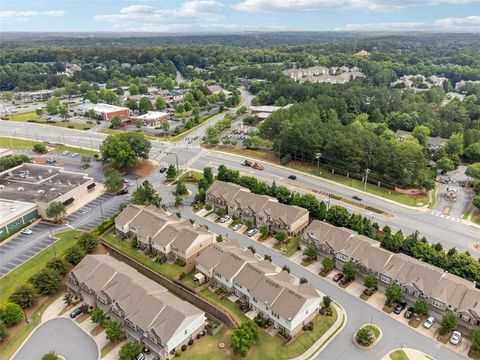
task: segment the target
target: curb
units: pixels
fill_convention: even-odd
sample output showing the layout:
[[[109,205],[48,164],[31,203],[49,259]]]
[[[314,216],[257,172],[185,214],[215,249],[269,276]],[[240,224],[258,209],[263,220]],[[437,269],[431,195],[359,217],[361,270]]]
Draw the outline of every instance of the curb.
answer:
[[[368,323],[367,324],[363,324],[353,335],[353,337],[352,339],[355,345],[359,348],[363,350],[369,350],[376,346],[380,341],[383,335],[383,333],[380,327],[374,324]],[[375,341],[371,344],[368,346],[364,346],[359,344],[356,339],[356,335],[358,331],[368,325],[372,325],[378,328],[380,332],[379,337],[375,339]]]
[[[362,190],[354,188],[335,182],[334,181],[306,173],[296,169],[282,166],[263,159],[260,159],[253,157],[255,159],[262,162],[267,164],[281,169],[290,171],[295,172],[300,175],[308,177],[314,180],[327,182],[327,183],[345,188],[345,189],[357,191],[367,196],[373,197],[380,200],[411,210],[416,210],[426,212],[429,210],[426,206],[419,207],[415,207],[403,204],[371,193],[366,192]],[[208,151],[229,155],[235,156],[241,158],[245,158],[245,156],[240,155],[232,153],[209,148]]]

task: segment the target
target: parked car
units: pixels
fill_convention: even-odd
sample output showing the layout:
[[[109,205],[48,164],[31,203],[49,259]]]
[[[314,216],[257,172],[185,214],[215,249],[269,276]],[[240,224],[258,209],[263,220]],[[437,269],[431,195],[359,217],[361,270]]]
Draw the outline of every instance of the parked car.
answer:
[[[20,232],[25,235],[29,235],[33,234],[33,231],[27,228],[24,229]]]
[[[126,184],[130,183],[129,182],[128,179],[123,179],[123,183]]]
[[[62,155],[65,156],[69,154],[69,151],[65,150],[66,151],[62,152]]]
[[[436,321],[436,318],[432,316],[429,316],[425,322],[423,323],[423,327],[427,329],[430,329]]]
[[[242,224],[238,223],[234,225],[233,224],[232,230],[235,231],[236,231],[241,228]]]
[[[252,166],[251,164],[251,167],[257,170],[264,170],[264,166],[259,163],[255,162]]]
[[[253,229],[249,229],[247,232],[247,236],[252,236],[256,234],[258,230],[255,228],[251,228]]]
[[[230,216],[229,215],[225,215],[223,216],[218,220],[222,223],[224,223],[230,219]]]
[[[411,319],[414,314],[414,309],[413,307],[409,307],[404,314],[404,317],[407,319]]]
[[[72,152],[71,157],[75,157],[79,155],[78,153],[73,153]]]
[[[115,194],[119,196],[121,195],[124,195],[129,193],[128,189],[123,189],[119,191]]]
[[[356,195],[354,195],[353,194],[352,199],[359,201],[362,201],[362,198]]]
[[[71,319],[74,319],[75,318],[82,313],[82,312],[81,308],[77,308],[71,312],[70,315],[69,315]]]
[[[402,302],[399,302],[396,306],[393,311],[396,314],[400,314],[405,308],[407,304],[405,301],[400,301]]]
[[[163,168],[160,168],[159,172],[162,173],[164,173],[167,169],[165,167],[161,167]]]
[[[250,167],[252,166],[252,162],[248,160],[245,160],[240,164],[244,166]]]
[[[452,335],[449,340],[451,344],[456,345],[458,345],[461,339],[462,334],[458,331],[453,331]]]
[[[134,360],[145,360],[145,356],[144,353],[141,353],[137,354],[134,358]]]
[[[292,180],[296,180],[297,176],[296,178],[296,175],[290,175],[289,174],[288,179]]]
[[[344,276],[344,274],[340,272],[338,273],[333,277],[333,281],[336,282],[340,281]]]
[[[55,164],[56,162],[56,160],[54,159],[48,158],[46,161],[47,164]]]

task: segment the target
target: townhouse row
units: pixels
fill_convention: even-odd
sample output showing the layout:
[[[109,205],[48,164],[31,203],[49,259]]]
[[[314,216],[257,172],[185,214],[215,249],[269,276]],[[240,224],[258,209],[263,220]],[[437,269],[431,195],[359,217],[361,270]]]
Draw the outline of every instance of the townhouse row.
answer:
[[[169,261],[174,261],[178,259],[184,260],[186,264],[192,264],[196,256],[204,249],[213,243],[214,239],[214,235],[205,228],[207,227],[192,225],[189,221],[180,219],[174,214],[167,214],[165,211],[154,206],[145,206],[129,204],[115,219],[115,227],[117,235],[123,238],[130,238],[136,236],[140,248],[148,249],[157,254],[163,253]]]
[[[233,241],[224,241],[212,245],[202,252],[196,259],[196,270],[212,281],[212,286],[221,288],[227,293],[236,295],[243,304],[262,318],[270,321],[273,327],[287,335],[293,337],[301,331],[303,326],[312,321],[318,313],[320,306],[321,296],[313,286],[307,283],[300,284],[298,279],[267,261],[255,256],[251,250],[243,248]]]
[[[264,225],[268,225],[271,233],[282,231],[290,235],[295,235],[299,234],[307,227],[309,220],[309,213],[306,209],[296,206],[292,206],[279,203],[277,199],[264,195],[253,194],[247,189],[235,184],[216,180],[206,192],[206,203],[211,205],[216,209],[223,209],[229,216],[237,218],[243,222],[250,220],[257,227]]]
[[[320,256],[334,258],[338,268],[342,268],[344,264],[351,262],[355,263],[361,273],[374,275],[378,280],[380,285],[387,286],[394,284],[399,285],[406,296],[412,300],[423,298],[427,300],[433,309],[444,311],[453,311],[463,322],[476,326],[480,326],[480,289],[476,288],[476,284],[449,273],[439,268],[401,253],[396,254],[380,247],[380,243],[363,235],[359,235],[350,229],[337,227],[315,219],[308,227],[303,234],[301,243],[302,247],[315,246]]]
[[[164,287],[142,275],[129,266],[107,255],[87,255],[69,274],[67,283],[70,290],[79,296],[87,305],[103,309],[111,319],[119,321],[122,325],[126,336],[132,340],[139,341],[150,348],[154,354],[162,358],[169,358],[180,348],[196,338],[203,331],[206,320],[205,313],[189,303],[178,298],[167,291]]]

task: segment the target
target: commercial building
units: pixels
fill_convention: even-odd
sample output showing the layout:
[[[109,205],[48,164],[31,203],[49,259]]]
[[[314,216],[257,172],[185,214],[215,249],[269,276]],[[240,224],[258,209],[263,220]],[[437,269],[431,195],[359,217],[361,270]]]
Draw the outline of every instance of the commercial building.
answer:
[[[17,229],[22,227],[38,217],[37,205],[32,203],[19,201],[7,200],[0,199],[0,239],[12,233]]]
[[[138,341],[150,348],[153,353],[162,358],[170,358],[174,355],[176,350],[194,340],[199,333],[203,331],[206,320],[205,313],[189,303],[169,293],[167,289],[146,277],[127,265],[107,255],[87,255],[68,275],[68,286],[71,291],[78,295],[90,306],[102,308],[113,320],[119,321],[123,326],[124,331],[128,338],[134,341]]]
[[[168,260],[174,261],[178,259],[184,260],[187,265],[193,263],[196,257],[214,241],[214,234],[208,231],[206,227],[202,226],[192,225],[189,221],[180,219],[174,214],[167,214],[164,210],[151,206],[145,207],[145,206],[129,204],[115,219],[115,225],[117,234],[124,238],[136,236],[140,247],[150,249],[154,252],[164,254]]]
[[[269,117],[272,113],[281,109],[285,109],[290,107],[293,104],[290,104],[283,107],[279,106],[269,106],[265,105],[261,106],[251,106],[249,110],[251,115],[255,115],[259,120],[263,120]]]
[[[114,116],[118,117],[122,120],[127,120],[129,117],[131,112],[128,107],[122,107],[103,103],[99,103],[92,107],[92,108],[96,115],[98,116],[103,120],[107,121],[111,121]]]
[[[275,328],[287,335],[293,337],[301,331],[303,326],[312,321],[319,312],[321,297],[314,287],[308,283],[300,284],[298,279],[267,261],[255,256],[250,249],[241,248],[237,243],[229,241],[213,244],[196,259],[196,270],[226,292],[237,296],[244,307],[248,308],[255,315],[270,323]]]
[[[60,167],[25,163],[0,173],[0,199],[34,203],[38,205],[38,215],[46,218],[46,210],[51,203],[55,201],[61,202],[67,207],[83,197],[95,188],[96,185],[93,179],[87,176],[87,174],[67,171]]]
[[[133,117],[132,119],[135,121],[139,121],[145,126],[154,128],[160,126],[162,122],[166,121],[170,118],[170,114],[166,112],[152,111],[150,111],[145,114]]]
[[[217,209],[223,209],[228,214],[239,219],[243,222],[249,220],[253,221],[255,226],[268,225],[270,232],[274,233],[282,231],[290,235],[298,235],[308,224],[309,218],[309,214],[308,210],[297,206],[281,204],[274,198],[264,195],[253,194],[248,190],[238,185],[217,180],[211,185],[206,194],[206,203],[213,205]]]
[[[379,242],[344,228],[338,228],[322,221],[314,220],[303,233],[302,246],[315,246],[318,250],[318,254],[324,257],[334,257],[338,268],[342,268],[348,262],[354,263],[362,274],[372,274],[379,280],[379,284],[385,287],[394,284],[398,285],[405,294],[405,296],[413,301],[420,297],[426,299],[434,310],[441,311],[451,311],[466,323],[476,326],[480,326],[480,289],[476,288],[475,284],[441,269],[401,253],[393,253],[380,247]]]

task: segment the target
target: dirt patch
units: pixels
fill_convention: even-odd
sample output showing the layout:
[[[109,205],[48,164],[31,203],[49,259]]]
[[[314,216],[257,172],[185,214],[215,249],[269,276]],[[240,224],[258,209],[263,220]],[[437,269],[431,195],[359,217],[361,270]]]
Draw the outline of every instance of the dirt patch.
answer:
[[[34,163],[37,164],[45,164],[46,162],[46,158],[42,158],[44,157],[40,158],[34,158]]]
[[[158,167],[158,163],[154,163],[154,162],[150,160],[146,160],[139,163],[137,166],[129,168],[126,169],[125,172],[136,175],[143,178],[149,175]]]
[[[105,246],[101,243],[100,242],[97,246],[97,247],[93,253],[96,254],[107,254],[108,252],[108,251]]]

